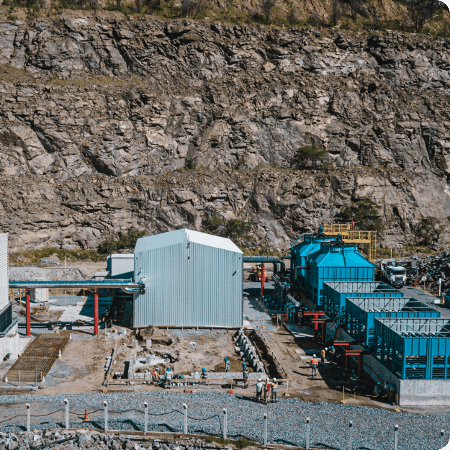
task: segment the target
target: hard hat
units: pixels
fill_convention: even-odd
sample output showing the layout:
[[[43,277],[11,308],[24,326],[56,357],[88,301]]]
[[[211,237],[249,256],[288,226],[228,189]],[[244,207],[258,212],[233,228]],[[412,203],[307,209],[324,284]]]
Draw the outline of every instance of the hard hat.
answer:
[[[325,347],[325,351],[328,351],[328,349],[329,348]]]
[[[261,382],[262,381],[260,377],[258,380],[258,382]]]
[[[224,361],[227,361],[227,357],[224,357]]]
[[[157,366],[156,365],[155,370],[158,370],[159,372],[159,367]]]
[[[206,369],[207,368],[202,368],[202,372],[203,370],[205,373]]]
[[[376,384],[381,385],[381,383],[379,382]]]
[[[242,366],[245,367],[246,365],[245,361],[244,363],[243,361]]]
[[[315,355],[314,353],[313,358],[316,358],[316,354]]]
[[[273,378],[273,381],[276,382],[276,378]]]

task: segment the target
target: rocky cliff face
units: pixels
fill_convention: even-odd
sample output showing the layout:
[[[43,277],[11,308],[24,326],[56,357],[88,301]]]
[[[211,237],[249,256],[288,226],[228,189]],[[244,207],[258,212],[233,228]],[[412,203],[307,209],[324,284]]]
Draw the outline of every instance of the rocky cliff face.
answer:
[[[156,233],[184,225],[201,230],[203,221],[212,216],[244,219],[252,225],[252,237],[246,245],[264,245],[282,251],[301,233],[333,220],[341,208],[358,199],[369,198],[380,204],[385,230],[382,236],[386,245],[414,244],[418,225],[423,217],[438,218],[443,243],[448,237],[450,209],[450,124],[449,97],[450,41],[393,33],[321,35],[319,31],[303,29],[288,30],[182,21],[169,22],[103,13],[64,13],[54,18],[43,17],[33,23],[0,21],[0,130],[0,230],[11,233],[11,250],[50,246],[93,248],[109,234],[134,226]],[[300,145],[323,144],[335,169],[295,171],[294,156]]]

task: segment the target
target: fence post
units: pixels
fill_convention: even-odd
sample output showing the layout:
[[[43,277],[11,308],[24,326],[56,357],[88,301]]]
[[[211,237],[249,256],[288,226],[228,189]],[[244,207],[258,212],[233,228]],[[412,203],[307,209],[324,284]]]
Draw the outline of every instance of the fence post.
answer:
[[[444,446],[444,438],[445,430],[443,429],[441,429],[440,434],[440,445],[442,449]]]
[[[398,446],[398,425],[394,425],[394,450],[397,450]]]
[[[69,403],[68,399],[64,399],[65,407],[65,427],[67,431],[69,428]]]
[[[104,427],[104,431],[106,435],[108,431],[108,405],[106,399],[103,404],[104,406],[104,422],[105,420]]]
[[[353,450],[353,424],[351,420],[349,423],[349,450]]]
[[[223,409],[223,439],[226,440],[227,438],[227,429],[228,425],[227,414],[227,410],[225,409]]]
[[[188,430],[188,421],[187,412],[187,406],[184,402],[183,405],[183,412],[184,416],[183,431],[184,434],[187,434]]]
[[[310,442],[310,419],[311,418],[307,417],[306,422],[306,450],[309,450]]]
[[[28,403],[26,404],[27,412],[27,421],[26,426],[27,432],[30,432],[31,430],[31,419],[30,404]]]
[[[144,435],[146,435],[148,431],[148,404],[146,401],[144,404]]]
[[[264,434],[263,436],[264,446],[267,446],[267,414],[266,412],[264,415]]]

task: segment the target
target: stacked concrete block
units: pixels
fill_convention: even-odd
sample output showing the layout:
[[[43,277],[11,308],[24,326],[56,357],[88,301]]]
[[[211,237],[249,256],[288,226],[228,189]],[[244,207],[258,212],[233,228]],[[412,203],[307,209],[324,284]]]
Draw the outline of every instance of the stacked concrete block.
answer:
[[[264,365],[259,358],[256,349],[252,344],[241,328],[236,334],[235,338],[234,338],[238,348],[239,348],[240,356],[246,358],[253,369],[257,372],[261,373],[265,375]]]

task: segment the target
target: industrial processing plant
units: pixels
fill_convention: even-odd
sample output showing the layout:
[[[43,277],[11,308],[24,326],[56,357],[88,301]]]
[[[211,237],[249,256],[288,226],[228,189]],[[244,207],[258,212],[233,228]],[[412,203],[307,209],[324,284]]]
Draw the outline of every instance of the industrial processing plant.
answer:
[[[137,239],[133,253],[114,253],[108,256],[106,264],[87,278],[72,268],[12,267],[8,276],[7,235],[1,235],[1,287],[2,308],[0,338],[2,389],[6,392],[33,392],[37,395],[92,392],[113,393],[125,392],[155,393],[169,389],[184,395],[211,392],[247,399],[276,408],[279,392],[282,401],[317,401],[379,407],[396,412],[404,408],[432,408],[447,405],[450,400],[450,315],[437,299],[417,288],[415,278],[399,290],[382,280],[375,262],[367,258],[374,241],[372,234],[352,230],[347,226],[321,226],[317,233],[305,233],[292,243],[290,254],[284,256],[262,255],[246,256],[231,239],[187,229],[180,229]],[[98,364],[99,358],[105,358],[106,365]],[[86,371],[87,360],[91,371]]]

